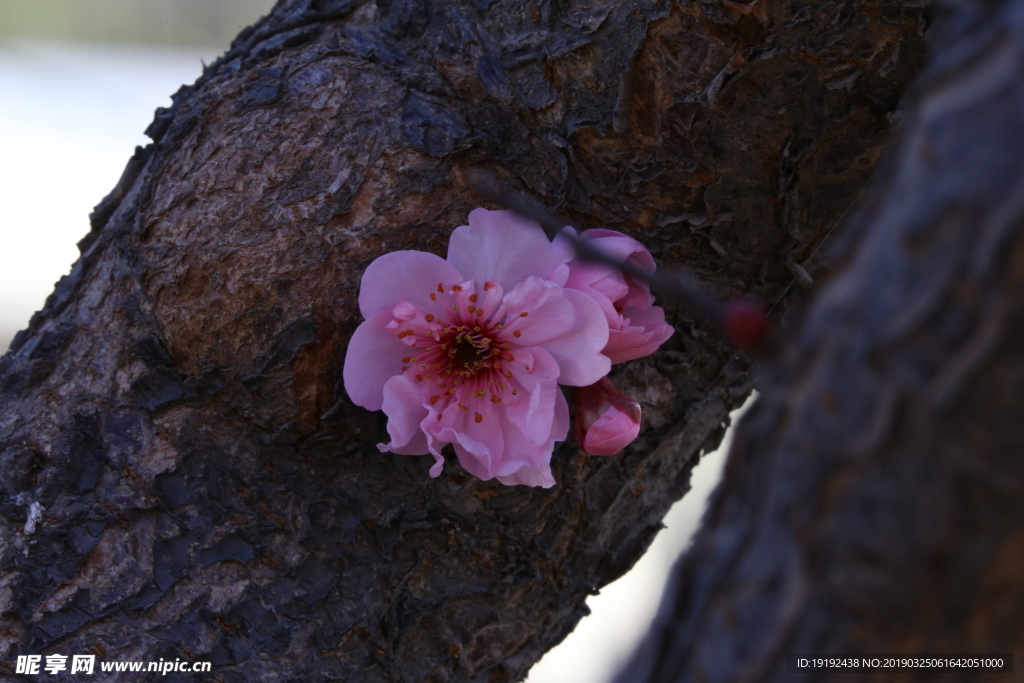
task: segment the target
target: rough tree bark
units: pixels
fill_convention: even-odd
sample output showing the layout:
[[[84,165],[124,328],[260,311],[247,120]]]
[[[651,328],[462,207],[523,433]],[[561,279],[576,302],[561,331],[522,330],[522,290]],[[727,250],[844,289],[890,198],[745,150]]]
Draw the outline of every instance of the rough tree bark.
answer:
[[[507,487],[470,478],[451,460],[439,480],[426,476],[430,461],[377,453],[385,418],[352,406],[339,384],[346,343],[359,320],[355,300],[362,268],[382,252],[409,247],[443,254],[450,233],[479,201],[464,187],[464,171],[478,166],[562,209],[580,227],[610,227],[637,236],[666,264],[687,262],[720,297],[751,291],[771,300],[781,295],[856,197],[870,175],[901,93],[922,60],[923,9],[890,0],[762,0],[742,12],[721,2],[592,2],[283,0],[156,118],[118,186],[97,208],[80,259],[0,363],[0,514],[0,668],[22,653],[93,652],[105,659],[210,659],[224,681],[348,680],[517,680],[586,613],[586,595],[623,573],[648,546],[667,507],[686,491],[691,466],[722,437],[728,414],[749,392],[748,366],[682,311],[671,312],[678,333],[661,352],[618,370],[614,380],[644,403],[645,429],[630,449],[611,459],[586,458],[570,443],[555,450],[553,490]]]
[[[763,396],[740,426],[721,488],[691,553],[678,564],[652,633],[619,678],[620,682],[862,680],[937,681],[1017,681],[1024,652],[1024,460],[1024,164],[1024,1],[954,5],[933,42],[941,47],[913,91],[901,141],[881,170],[843,241],[842,260],[792,328],[784,351],[758,384]],[[855,656],[869,654],[1014,653],[1016,673],[917,669],[859,672],[789,670],[787,652]]]

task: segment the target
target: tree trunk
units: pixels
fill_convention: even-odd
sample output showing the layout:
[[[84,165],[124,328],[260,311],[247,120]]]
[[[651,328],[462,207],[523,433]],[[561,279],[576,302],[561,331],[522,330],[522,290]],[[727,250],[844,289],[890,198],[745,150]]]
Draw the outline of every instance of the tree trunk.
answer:
[[[556,449],[552,467],[559,485],[547,490],[477,481],[451,460],[438,480],[426,474],[432,460],[378,453],[385,417],[353,406],[339,383],[347,341],[360,321],[355,303],[361,270],[384,251],[416,249],[444,254],[449,234],[480,201],[465,187],[464,172],[477,166],[561,209],[579,228],[608,227],[635,235],[667,265],[687,263],[719,297],[752,291],[773,302],[786,291],[857,196],[872,170],[903,89],[921,62],[924,10],[891,0],[758,2],[742,12],[719,1],[682,4],[646,0],[564,3],[284,0],[157,116],[117,187],[97,208],[79,260],[0,363],[0,514],[0,666],[10,668],[19,653],[94,653],[102,660],[208,660],[224,681],[344,680],[348,681],[517,680],[586,613],[586,596],[626,571],[650,543],[668,506],[686,491],[691,466],[721,439],[729,413],[750,391],[749,366],[683,311],[670,311],[677,333],[659,353],[616,370],[614,382],[644,404],[644,430],[631,447],[613,458],[588,458],[569,442]]]
[[[880,653],[912,655],[1012,653],[1019,672],[1024,638],[1024,460],[1024,345],[1024,95],[1024,0],[991,3],[964,3],[944,21],[934,44],[943,46],[914,89],[901,142],[884,165],[846,237],[841,263],[792,328],[784,353],[763,375],[761,399],[741,425],[727,465],[725,479],[692,551],[677,566],[654,628],[619,681],[1016,681],[1020,673],[926,668],[865,671],[794,669],[793,653],[833,654],[853,658]]]

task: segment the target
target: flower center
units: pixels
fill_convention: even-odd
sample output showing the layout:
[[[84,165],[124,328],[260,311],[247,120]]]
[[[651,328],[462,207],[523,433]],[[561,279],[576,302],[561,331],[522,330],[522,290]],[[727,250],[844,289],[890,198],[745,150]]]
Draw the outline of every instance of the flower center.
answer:
[[[471,375],[475,373],[491,355],[490,340],[478,334],[472,334],[462,329],[453,336],[447,345],[447,352],[455,371],[459,374]]]
[[[394,325],[400,339],[414,338],[406,344],[420,350],[402,358],[402,370],[417,382],[424,382],[437,392],[429,397],[429,404],[437,407],[439,421],[447,403],[453,402],[466,411],[480,398],[499,405],[508,391],[510,396],[517,396],[517,389],[508,387],[514,373],[503,364],[516,361],[508,342],[501,339],[505,325],[506,315],[500,289],[493,283],[485,282],[480,295],[459,285],[446,288],[441,282],[429,298],[440,305],[433,313],[424,314],[422,319],[428,325],[419,329],[406,318],[396,318]],[[482,413],[476,411],[474,418],[477,423],[484,419]],[[525,310],[515,316],[516,321],[529,315]],[[513,330],[512,337],[521,337],[519,330]]]

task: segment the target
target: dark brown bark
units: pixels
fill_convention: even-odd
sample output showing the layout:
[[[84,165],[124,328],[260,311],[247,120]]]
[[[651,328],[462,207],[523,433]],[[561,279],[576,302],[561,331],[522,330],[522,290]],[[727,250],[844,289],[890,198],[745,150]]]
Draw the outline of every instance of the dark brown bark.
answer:
[[[137,152],[118,187],[97,209],[80,259],[0,363],[0,474],[3,484],[0,578],[4,668],[20,653],[93,652],[105,659],[211,659],[220,680],[516,680],[586,613],[585,596],[624,572],[648,546],[667,507],[686,490],[691,465],[721,438],[729,411],[749,392],[748,366],[682,311],[671,312],[678,334],[656,355],[617,370],[614,381],[643,402],[646,428],[630,449],[611,459],[585,458],[572,443],[557,448],[553,467],[559,485],[547,491],[476,481],[451,461],[439,480],[427,477],[428,460],[377,453],[385,418],[351,405],[339,383],[346,343],[359,320],[355,303],[360,272],[379,254],[404,247],[444,253],[448,237],[479,201],[464,187],[465,170],[480,166],[566,212],[580,228],[609,227],[637,236],[667,265],[686,263],[721,297],[750,291],[775,300],[858,195],[871,172],[902,90],[921,60],[923,10],[887,0],[760,2],[746,15],[717,2],[680,4],[649,0],[566,5],[555,3],[282,1],[152,122],[150,146]]]
[[[692,552],[676,567],[656,625],[620,681],[800,681],[804,680],[1019,681],[1024,631],[1024,460],[1024,344],[1024,79],[1024,1],[961,4],[942,24],[934,60],[915,88],[901,141],[879,175],[848,234],[842,262],[793,326],[783,354],[761,381],[762,397],[740,426],[721,489]],[[866,672],[788,671],[786,654],[801,653],[869,654],[1016,653],[1016,673],[917,669]]]

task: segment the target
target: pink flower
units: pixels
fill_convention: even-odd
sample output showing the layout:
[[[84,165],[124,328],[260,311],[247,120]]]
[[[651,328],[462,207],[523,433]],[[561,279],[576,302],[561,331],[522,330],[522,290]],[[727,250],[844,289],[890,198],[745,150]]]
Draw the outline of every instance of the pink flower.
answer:
[[[417,250],[393,252],[376,259],[363,274],[358,302],[365,320],[351,338],[343,373],[346,391],[356,405],[386,412],[391,443],[378,445],[381,450],[407,455],[433,454],[435,461],[430,476],[439,476],[444,460],[439,451],[450,442],[464,469],[484,480],[496,477],[504,483],[551,487],[554,483],[549,466],[554,443],[565,438],[569,423],[569,410],[558,384],[585,387],[607,374],[611,361],[601,353],[608,340],[608,325],[596,301],[576,290],[563,288],[570,269],[538,227],[509,211],[474,210],[468,224],[453,231],[446,260]]]
[[[573,396],[576,412],[574,435],[576,441],[589,455],[611,456],[620,451],[637,437],[640,428],[641,410],[639,403],[613,387],[606,377],[594,384],[574,389]]]
[[[649,355],[671,336],[673,328],[666,323],[663,308],[653,305],[654,298],[651,294],[647,283],[625,274],[612,266],[573,259],[569,263],[569,276],[564,286],[586,293],[599,304],[607,320],[610,331],[608,343],[602,352],[615,364]],[[581,240],[621,261],[627,261],[643,270],[653,273],[656,267],[651,254],[636,240],[616,231],[604,229],[591,229],[582,233]],[[561,252],[568,253],[570,248],[565,240],[556,240],[556,246]]]

